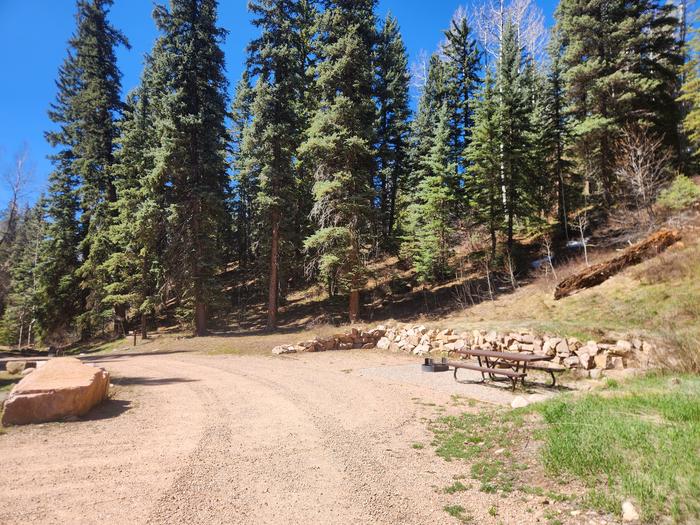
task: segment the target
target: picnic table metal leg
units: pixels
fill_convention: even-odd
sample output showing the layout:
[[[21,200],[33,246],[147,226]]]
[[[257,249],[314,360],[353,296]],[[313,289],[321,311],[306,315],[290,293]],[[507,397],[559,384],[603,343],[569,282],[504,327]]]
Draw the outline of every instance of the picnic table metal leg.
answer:
[[[555,371],[549,370],[548,371],[550,374],[552,380],[552,384],[549,386],[552,388],[556,386],[556,378],[554,372]]]

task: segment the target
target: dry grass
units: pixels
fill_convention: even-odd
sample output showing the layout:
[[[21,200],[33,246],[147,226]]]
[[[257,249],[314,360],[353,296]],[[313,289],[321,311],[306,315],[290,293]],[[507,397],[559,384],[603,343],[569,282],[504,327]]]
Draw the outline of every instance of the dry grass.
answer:
[[[684,245],[629,269],[600,285],[559,301],[553,300],[553,292],[556,282],[551,274],[494,301],[487,301],[441,320],[437,324],[464,329],[482,328],[501,329],[530,328],[539,331],[596,339],[635,335],[656,341],[673,352],[667,356],[668,367],[700,371],[700,245],[697,239],[686,239]],[[557,267],[557,277],[561,279],[581,268],[581,262],[573,262],[565,267]]]
[[[212,354],[259,355],[269,355],[273,347],[284,344],[291,344],[311,339],[318,336],[323,337],[347,330],[349,326],[340,328],[330,325],[320,325],[309,328],[283,330],[272,332],[260,331],[230,332],[215,334],[205,337],[191,337],[179,332],[162,332],[152,333],[147,340],[138,339],[135,347],[131,337],[119,339],[93,348],[90,352],[105,353],[195,351]],[[361,328],[365,325],[353,325]]]

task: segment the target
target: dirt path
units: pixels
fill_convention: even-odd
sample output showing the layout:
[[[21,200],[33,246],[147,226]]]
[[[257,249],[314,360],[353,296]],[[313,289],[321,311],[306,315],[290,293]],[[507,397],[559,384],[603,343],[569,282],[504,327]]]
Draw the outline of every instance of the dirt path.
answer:
[[[465,473],[464,465],[444,462],[433,454],[424,419],[437,416],[435,404],[448,404],[451,394],[422,386],[362,376],[362,369],[390,365],[406,365],[408,357],[366,352],[339,352],[286,357],[208,356],[188,353],[108,359],[99,363],[113,373],[114,399],[83,421],[10,428],[0,439],[0,522],[5,523],[291,523],[457,523],[442,508],[452,501],[440,489],[452,483],[454,475]],[[483,523],[535,523],[535,515],[519,516],[516,509],[503,508],[498,521],[487,514],[490,496],[473,493],[468,511]],[[424,450],[412,448],[415,443],[425,444]]]

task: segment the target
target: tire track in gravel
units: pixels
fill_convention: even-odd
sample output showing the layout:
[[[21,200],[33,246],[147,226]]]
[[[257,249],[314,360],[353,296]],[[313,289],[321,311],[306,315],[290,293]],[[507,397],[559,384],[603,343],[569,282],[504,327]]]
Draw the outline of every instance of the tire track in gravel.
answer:
[[[415,412],[405,414],[386,428],[386,420],[380,421],[364,414],[365,424],[359,429],[351,428],[337,415],[351,399],[352,404],[367,402],[368,406],[377,404],[376,398],[390,398],[375,392],[369,393],[367,381],[362,380],[366,390],[354,391],[353,384],[349,384],[347,389],[339,390],[339,384],[349,380],[347,374],[331,373],[324,376],[314,375],[312,380],[304,372],[300,378],[293,362],[275,361],[273,366],[291,366],[291,370],[277,370],[282,379],[274,380],[254,374],[255,367],[244,373],[230,367],[240,364],[236,362],[219,361],[215,364],[193,363],[191,359],[176,358],[179,361],[232,375],[244,380],[255,382],[291,403],[305,415],[321,436],[316,448],[328,451],[339,464],[343,482],[349,495],[351,507],[358,511],[362,523],[409,523],[442,522],[445,516],[426,511],[415,499],[421,496],[423,492],[406,491],[406,480],[397,477],[396,467],[401,458],[391,457],[387,448],[391,441],[391,433],[400,434],[402,428],[415,422]],[[320,389],[322,395],[316,395]]]
[[[218,503],[215,498],[214,482],[216,470],[223,467],[223,463],[218,458],[230,448],[232,437],[229,411],[210,387],[196,385],[189,388],[200,398],[203,408],[210,414],[208,423],[194,451],[190,453],[184,464],[180,469],[170,488],[155,504],[146,523],[186,523],[190,524],[203,523],[210,523],[211,509],[215,509]]]

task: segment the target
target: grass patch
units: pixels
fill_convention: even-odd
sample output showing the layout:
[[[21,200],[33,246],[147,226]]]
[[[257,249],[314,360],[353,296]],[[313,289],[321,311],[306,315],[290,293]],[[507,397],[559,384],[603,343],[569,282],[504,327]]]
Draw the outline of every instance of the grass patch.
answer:
[[[644,520],[653,521],[660,516],[670,516],[677,522],[700,520],[700,462],[696,459],[700,446],[700,377],[687,376],[679,379],[668,376],[654,375],[630,381],[620,386],[577,398],[565,397],[534,406],[543,418],[543,437],[542,460],[548,472],[556,476],[569,475],[583,480],[590,489],[584,501],[586,505],[603,511],[619,513],[620,501],[631,497],[640,508]]]
[[[411,446],[413,449],[420,450],[424,448],[424,445],[421,443],[413,443]]]
[[[585,507],[619,515],[622,500],[632,499],[646,522],[656,523],[660,517],[667,516],[677,523],[700,523],[700,460],[700,376],[675,376],[656,374],[621,382],[609,381],[597,391],[579,395],[566,395],[519,410],[511,411],[493,409],[476,414],[442,417],[431,424],[436,454],[447,461],[462,460],[469,462],[471,477],[480,483],[482,492],[506,494],[517,491],[542,496],[554,502],[573,500],[571,496],[531,484],[528,473],[535,465],[522,463],[518,458],[527,458],[531,453],[525,451],[525,446],[531,439],[541,442],[538,460],[551,482],[566,483],[576,479],[587,488],[579,503]]]
[[[5,371],[0,371],[0,392],[5,392],[11,390],[14,385],[21,380],[23,376],[20,374],[14,375],[10,374]]]
[[[448,513],[451,516],[457,519],[463,523],[470,523],[474,517],[467,513],[463,506],[457,505],[449,505],[444,507],[444,511]]]
[[[528,469],[527,465],[518,462],[511,451],[523,434],[519,431],[524,423],[522,411],[512,411],[492,410],[476,414],[465,414],[440,418],[431,427],[435,437],[433,444],[436,448],[436,454],[449,462],[456,459],[471,461],[471,477],[480,483],[480,491],[487,493],[509,493],[513,491],[521,472]]]
[[[458,492],[462,492],[468,490],[469,487],[465,485],[465,484],[458,480],[444,489],[444,492],[448,494],[453,494]]]

